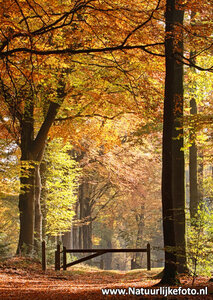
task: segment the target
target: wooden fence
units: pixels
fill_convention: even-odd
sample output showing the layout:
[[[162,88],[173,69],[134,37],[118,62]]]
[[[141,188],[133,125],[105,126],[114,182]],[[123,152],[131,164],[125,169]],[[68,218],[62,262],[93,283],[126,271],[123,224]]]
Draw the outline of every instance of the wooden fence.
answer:
[[[106,253],[120,253],[141,252],[146,252],[147,254],[147,270],[151,270],[151,257],[150,244],[148,243],[146,248],[144,249],[67,249],[64,246],[62,252],[60,246],[61,245],[57,245],[57,249],[55,252],[55,270],[59,270],[63,268],[63,270],[66,270],[67,268],[72,266],[78,264],[96,257],[102,255]],[[77,260],[70,263],[67,263],[67,253],[95,253]],[[61,265],[61,253],[63,257],[63,264]]]

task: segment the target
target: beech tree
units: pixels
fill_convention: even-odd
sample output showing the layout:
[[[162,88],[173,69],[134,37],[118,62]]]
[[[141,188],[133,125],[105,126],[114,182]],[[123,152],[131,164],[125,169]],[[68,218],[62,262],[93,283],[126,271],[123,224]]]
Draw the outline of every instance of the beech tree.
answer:
[[[189,150],[189,174],[190,194],[190,219],[192,220],[195,218],[198,207],[199,202],[198,183],[197,173],[198,169],[197,156],[198,158],[197,144],[196,146],[195,135],[194,137],[192,132],[190,138],[192,140],[191,143],[192,143]],[[190,89],[191,87],[190,95],[191,93],[190,106],[190,113],[192,116],[197,114],[197,103],[194,95],[196,92],[194,86],[192,82]],[[196,52],[191,50],[190,55],[191,59],[195,56]],[[193,17],[196,15],[192,12],[190,18],[191,16],[191,21],[190,21],[193,27]],[[190,68],[193,73],[197,71],[192,67]]]
[[[149,53],[162,56],[158,50],[152,51],[152,47],[163,45],[160,40],[153,43],[150,37],[150,42],[134,45],[138,38],[137,33],[153,19],[154,13],[158,11],[160,1],[151,5],[143,12],[140,8],[145,4],[137,4],[134,10],[130,10],[126,4],[109,4],[91,0],[70,2],[66,1],[62,3],[55,1],[50,5],[42,1],[34,2],[13,0],[2,3],[1,16],[2,15],[0,56],[1,60],[1,94],[5,109],[7,113],[2,115],[1,121],[10,134],[14,136],[21,150],[22,171],[20,176],[21,188],[19,205],[20,213],[20,234],[18,250],[22,249],[24,244],[28,247],[27,252],[31,252],[33,245],[35,225],[39,236],[41,232],[41,219],[39,198],[40,192],[39,166],[42,159],[45,143],[49,130],[55,119],[57,113],[66,96],[64,79],[60,78],[61,69],[58,62],[52,59],[52,55],[75,55],[93,53],[100,53],[137,48]],[[46,76],[45,72],[41,71],[41,66],[50,68],[52,62],[58,70],[58,81],[54,95],[55,99],[46,104],[47,108],[43,119],[40,123],[40,129],[35,121],[35,102],[37,95],[34,87],[38,88],[42,83],[41,78]],[[38,218],[34,221],[34,212],[36,208]],[[132,38],[132,46],[126,43]],[[131,14],[132,19],[129,23],[129,16],[127,12]],[[47,65],[45,60],[47,56],[50,61]],[[5,119],[5,115],[9,116],[9,119]],[[39,70],[34,67],[39,65]],[[17,124],[16,127],[10,124]]]
[[[190,56],[187,63],[183,54],[183,25],[184,9],[193,9],[194,3],[185,6],[181,1],[175,1],[167,0],[166,4],[165,23],[166,21],[165,36],[165,46],[166,68],[165,87],[164,110],[163,147],[162,187],[163,224],[164,234],[165,258],[165,265],[164,274],[160,284],[174,284],[178,281],[176,276],[179,268],[183,270],[186,266],[185,226],[185,210],[184,187],[184,155],[182,150],[183,146],[183,66],[183,62],[195,67],[195,63]],[[197,66],[198,69],[205,70],[204,68]],[[211,66],[208,70],[212,70]]]
[[[166,12],[165,16],[166,26],[165,46],[166,64],[165,92],[164,107],[163,150],[162,181],[162,198],[164,239],[165,253],[165,267],[163,276],[161,283],[173,284],[176,283],[177,265],[178,261],[177,252],[178,245],[176,228],[177,210],[179,208],[178,212],[182,214],[184,209],[184,159],[180,149],[182,141],[180,146],[178,144],[176,127],[179,123],[178,118],[182,118],[183,108],[183,68],[182,64],[178,62],[175,56],[179,50],[182,52],[182,39],[179,39],[177,35],[177,31],[183,24],[183,10],[179,5],[179,1],[174,1],[168,0],[166,3]],[[182,243],[185,236],[181,233]],[[185,226],[185,221],[181,219],[183,222],[182,226]],[[175,168],[179,168],[178,169],[176,173]],[[175,136],[176,140],[172,140]]]

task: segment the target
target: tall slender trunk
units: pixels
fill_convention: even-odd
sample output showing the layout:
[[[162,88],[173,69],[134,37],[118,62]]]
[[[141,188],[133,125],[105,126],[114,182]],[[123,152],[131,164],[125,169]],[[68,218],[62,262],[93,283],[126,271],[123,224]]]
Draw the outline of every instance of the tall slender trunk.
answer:
[[[180,146],[177,142],[174,138],[177,134],[176,127],[181,119],[183,104],[183,94],[182,87],[179,76],[182,74],[181,65],[176,59],[179,43],[182,43],[182,38],[179,40],[184,11],[177,7],[179,1],[167,0],[165,17],[166,21],[165,44],[166,66],[165,88],[164,105],[163,147],[162,183],[162,200],[163,222],[163,229],[165,253],[165,266],[162,280],[161,280],[160,284],[168,284],[170,285],[178,283],[177,274],[177,265],[179,258],[176,250],[185,237],[183,236],[185,223],[177,223],[177,212],[181,213],[181,218],[184,218],[184,203],[185,201],[183,197],[184,186],[182,186],[184,179],[184,162],[182,153],[180,153]],[[181,234],[179,237],[177,233],[177,228],[181,228]],[[182,165],[176,169],[178,162]],[[178,176],[183,177],[178,181]],[[181,194],[181,199],[176,198]],[[181,189],[180,194],[177,188]]]
[[[106,253],[104,257],[104,266],[106,270],[111,270],[112,268],[112,253]],[[107,249],[111,249],[112,248],[112,244],[111,237],[110,235],[110,240],[107,241],[107,245],[106,247]]]
[[[35,167],[35,229],[34,244],[36,252],[37,252],[40,250],[42,238],[42,218],[41,203],[40,199],[41,195],[41,185],[40,166],[40,162],[38,162]]]
[[[174,203],[175,231],[177,258],[177,269],[179,273],[187,272],[186,247],[186,232],[185,209],[185,163],[183,147],[184,146],[183,135],[183,96],[184,92],[183,87],[183,64],[175,59],[174,61],[174,79],[173,83],[174,87],[174,100],[173,108],[174,118],[172,144],[172,162],[173,166],[172,179],[173,201]],[[183,34],[182,30],[184,15],[184,10],[180,10],[175,12],[175,26],[178,26],[177,30],[174,34],[176,39],[175,51],[177,51],[180,58],[183,54]]]
[[[86,220],[87,218],[87,224],[83,225],[83,248],[88,248],[88,249],[92,248],[92,226],[91,215],[90,198],[86,197],[84,204],[84,216]]]
[[[194,140],[194,136],[191,134],[190,138],[193,140],[191,147],[189,149],[189,176],[190,196],[190,216],[191,222],[192,224],[196,223],[195,219],[198,208],[199,201],[198,182],[197,174],[198,172],[197,153],[197,148],[196,144]],[[194,96],[193,96],[190,101],[190,114],[192,117],[197,114],[197,104],[195,99]],[[191,60],[192,58],[195,54],[195,53],[191,51],[190,55]],[[190,71],[195,72],[195,70],[192,66]],[[195,88],[194,87],[192,91],[191,89],[192,94],[194,94],[195,90]]]
[[[203,164],[204,160],[202,148],[198,153],[198,157],[199,161],[198,166],[198,185],[199,203],[202,203],[203,201],[203,197],[204,193],[203,186],[204,168],[204,162]]]
[[[189,150],[189,175],[190,195],[190,218],[193,224],[193,220],[195,220],[196,214],[198,209],[199,197],[198,190],[197,171],[197,148],[195,142],[193,142]]]
[[[137,229],[136,246],[136,248],[142,248],[142,242],[143,236],[142,236],[144,225],[144,203],[141,207],[140,212],[136,215]],[[138,265],[142,265],[143,254],[141,253],[136,252],[135,256],[135,260]]]
[[[91,216],[90,197],[90,193],[91,187],[87,180],[84,180],[86,181],[82,183],[79,188],[79,199],[80,219],[82,222],[81,226],[79,228],[79,246],[83,248],[91,248],[92,246],[92,227]]]
[[[81,248],[79,244],[79,225],[78,227],[75,223],[80,219],[79,212],[79,202],[76,202],[75,205],[75,215],[73,221],[74,225],[72,227],[72,248],[75,249]]]
[[[41,164],[40,165],[40,169],[41,185],[42,189],[41,187],[40,201],[41,205],[42,221],[42,238],[45,238],[46,234],[46,227],[47,221],[46,219],[47,215],[46,198],[47,191],[45,187],[46,187],[46,172],[47,164],[45,160],[42,160]]]

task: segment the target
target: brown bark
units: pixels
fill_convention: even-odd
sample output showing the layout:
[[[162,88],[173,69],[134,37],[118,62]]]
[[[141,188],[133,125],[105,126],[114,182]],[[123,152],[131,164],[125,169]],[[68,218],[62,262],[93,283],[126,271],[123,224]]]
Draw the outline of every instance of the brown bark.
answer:
[[[33,141],[34,133],[34,121],[33,117],[34,105],[33,101],[30,96],[27,100],[26,98],[25,111],[23,117],[21,121],[21,146],[20,144],[21,152],[21,165],[20,184],[21,188],[19,198],[20,224],[20,231],[18,247],[17,252],[20,253],[24,252],[29,253],[33,250],[34,232],[34,204],[35,200],[34,187],[34,171],[33,156],[30,150]]]
[[[72,232],[70,228],[70,231],[65,232],[62,237],[63,246],[65,246],[67,250],[68,249],[72,249]]]
[[[198,165],[197,158],[198,154],[197,147],[195,141],[195,136],[192,134],[190,134],[190,139],[192,140],[192,144],[190,148],[189,149],[189,177],[190,199],[190,215],[191,223],[194,224],[196,223],[195,219],[198,208],[199,201],[198,180]],[[193,95],[190,101],[190,114],[193,118],[197,113],[197,105],[196,100]],[[190,54],[190,58],[193,63],[195,63],[195,57],[194,59],[196,52],[191,50]],[[196,14],[193,11],[191,14],[191,25],[193,26],[194,23],[193,20]],[[191,94],[194,95],[196,91],[196,87],[192,84],[193,87],[191,89]],[[190,67],[191,71],[191,72],[196,73],[196,69],[192,66]]]
[[[174,77],[173,86],[174,100],[173,108],[174,118],[172,144],[172,186],[173,194],[175,225],[175,231],[177,258],[177,269],[179,273],[187,272],[186,250],[186,246],[185,205],[185,163],[183,147],[184,147],[183,136],[183,69],[183,65],[181,62],[174,60]],[[178,51],[178,55],[183,56],[183,33],[181,29],[183,25],[184,11],[180,10],[175,12],[175,23],[179,25],[178,32],[178,36],[176,40],[177,45],[175,45],[176,51]]]
[[[88,249],[92,247],[92,225],[91,216],[90,195],[91,190],[90,192],[91,187],[89,183],[85,180],[86,181],[82,183],[79,188],[79,207],[80,213],[79,217],[81,221],[82,224],[79,228],[79,244],[80,248],[86,248]]]
[[[190,196],[190,218],[193,224],[195,219],[198,208],[199,201],[198,184],[197,171],[198,167],[197,160],[197,147],[195,143],[195,141],[194,140],[189,150],[189,176]],[[194,98],[192,98],[190,102],[191,109],[190,112],[191,116],[197,114],[197,106],[196,102]]]
[[[76,202],[75,207],[75,214],[73,222],[74,224],[71,229],[72,231],[72,247],[73,249],[77,249],[80,248],[79,243],[79,227],[75,224],[76,222],[79,218],[79,202]]]
[[[182,25],[183,15],[183,11],[177,7],[179,1],[166,0],[166,12],[165,17],[166,21],[165,44],[166,66],[165,88],[164,105],[163,147],[162,183],[162,199],[163,221],[163,229],[165,253],[165,266],[162,280],[161,280],[160,284],[167,284],[172,285],[178,283],[177,274],[177,264],[178,260],[177,249],[178,245],[184,237],[183,234],[183,224],[177,224],[177,209],[179,206],[181,214],[184,216],[183,203],[184,205],[182,195],[185,188],[182,186],[184,177],[182,155],[179,150],[181,143],[177,145],[177,143],[173,139],[176,134],[177,118],[181,117],[182,109],[182,103],[183,99],[182,90],[180,79],[177,75],[177,69],[181,68],[176,59],[177,52],[178,38],[176,35],[176,25]],[[181,226],[181,236],[177,236],[177,228]],[[181,199],[176,199],[179,194],[178,187],[181,187]],[[177,171],[176,167],[178,163],[181,163],[181,167]],[[177,182],[178,176],[183,177]],[[180,110],[180,113],[176,113]]]
[[[45,238],[46,234],[46,222],[47,224],[46,218],[47,214],[46,199],[46,194],[47,192],[45,186],[46,188],[46,171],[47,165],[45,160],[42,160],[41,165],[40,163],[40,168],[41,186],[42,187],[41,190],[40,201],[41,205],[42,219],[42,237]]]
[[[34,104],[32,98],[26,101],[25,113],[21,122],[21,162],[24,163],[20,177],[21,189],[19,199],[20,223],[20,228],[19,241],[17,251],[18,254],[25,252],[28,254],[32,252],[34,241],[34,233],[35,229],[39,230],[36,234],[37,238],[41,239],[41,222],[40,199],[40,177],[39,168],[42,158],[48,132],[56,116],[59,106],[57,103],[50,103],[49,110],[38,134],[34,140]],[[36,216],[36,229],[35,226],[35,198],[36,200],[36,210],[38,214]],[[36,180],[38,185],[36,187]],[[29,164],[30,168],[27,168]]]
[[[141,207],[140,214],[139,212],[136,216],[137,225],[138,227],[136,241],[136,248],[142,248],[142,238],[144,223],[144,205],[141,205]],[[143,255],[142,253],[136,253],[135,256],[135,262],[139,265],[141,266],[142,265],[142,261]]]
[[[203,181],[204,171],[204,167],[203,160],[204,162],[203,152],[201,149],[198,153],[199,164],[198,165],[198,185],[199,203],[202,203],[203,199]]]
[[[112,253],[106,253],[104,257],[104,261],[103,268],[105,268],[107,270],[111,270],[112,268]],[[109,240],[108,239],[106,248],[108,249],[112,249],[112,242],[113,241]]]
[[[33,169],[30,173],[26,179],[25,173],[26,175],[26,169],[22,168],[20,180],[21,188],[19,199],[20,222],[20,228],[19,241],[18,246],[17,253],[22,254],[23,252],[28,254],[29,252],[30,254],[33,249],[34,235],[34,191],[32,187],[34,186],[34,174]]]
[[[34,244],[36,252],[39,251],[40,247],[41,247],[42,235],[42,219],[41,204],[40,200],[41,194],[41,181],[40,170],[40,166],[38,163],[35,167],[35,226],[34,233],[35,231]]]

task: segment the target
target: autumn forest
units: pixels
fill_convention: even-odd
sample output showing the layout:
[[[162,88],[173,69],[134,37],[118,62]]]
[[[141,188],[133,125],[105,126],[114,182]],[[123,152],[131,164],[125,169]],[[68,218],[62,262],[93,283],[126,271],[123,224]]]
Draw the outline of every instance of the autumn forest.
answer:
[[[102,0],[1,0],[0,5],[0,203],[0,294],[3,299],[32,299],[106,299],[99,293],[104,284],[127,282],[125,287],[131,286],[133,278],[141,288],[147,279],[147,287],[193,285],[202,280],[201,286],[209,286],[209,293],[213,292],[213,211],[213,130],[213,61],[212,57],[213,49],[213,8],[211,0],[160,0],[146,1],[118,0],[114,1]],[[96,282],[101,275],[99,292],[86,297],[86,290],[79,296],[79,290],[63,295],[67,287],[62,285],[60,295],[40,294],[24,294],[17,288],[12,291],[3,284],[15,267],[20,277],[27,272],[49,280],[55,279],[75,285],[78,280]],[[57,245],[63,249],[121,249],[145,249],[150,246],[150,265],[143,278],[148,262],[148,250],[143,252],[106,253],[71,267],[66,271],[56,269]],[[67,253],[66,259],[69,264],[89,254]],[[46,269],[42,271],[41,262],[45,255]],[[42,241],[45,246],[45,254],[42,250]],[[14,261],[18,261],[19,267],[14,266]],[[111,299],[124,299],[117,296]]]

